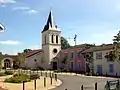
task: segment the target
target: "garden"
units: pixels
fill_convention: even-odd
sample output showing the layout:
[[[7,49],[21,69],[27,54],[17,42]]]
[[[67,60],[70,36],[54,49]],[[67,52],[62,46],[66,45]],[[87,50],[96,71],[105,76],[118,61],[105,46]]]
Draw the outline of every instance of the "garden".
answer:
[[[8,71],[6,70],[7,71],[2,71],[0,72],[0,76],[4,76],[11,75],[14,73],[12,71]]]
[[[23,83],[23,81],[26,82],[30,82],[30,81],[35,79],[39,79],[40,76],[37,74],[33,74],[29,75],[21,73],[14,73],[12,77],[8,78],[5,79],[4,82],[11,83]]]

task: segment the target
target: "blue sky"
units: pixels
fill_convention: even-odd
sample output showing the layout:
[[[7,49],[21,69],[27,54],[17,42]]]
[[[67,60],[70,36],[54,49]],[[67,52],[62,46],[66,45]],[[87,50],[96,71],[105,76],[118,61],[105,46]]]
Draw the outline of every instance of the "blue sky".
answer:
[[[73,39],[74,35],[77,34],[77,44],[88,43],[94,44],[112,43],[113,36],[119,31],[120,25],[120,0],[0,0],[0,22],[6,26],[6,31],[0,33],[0,51],[4,53],[11,54],[16,54],[16,52],[20,52],[24,49],[26,48],[35,49],[41,48],[41,32],[46,22],[50,8],[51,6],[53,13],[54,19],[58,26],[61,28],[62,34],[66,39],[68,39],[70,44],[74,46]]]

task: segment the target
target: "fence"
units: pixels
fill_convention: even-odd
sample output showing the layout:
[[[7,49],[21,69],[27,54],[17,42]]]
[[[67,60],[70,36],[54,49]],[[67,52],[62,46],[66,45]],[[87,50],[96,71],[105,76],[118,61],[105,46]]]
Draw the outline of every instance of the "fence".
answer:
[[[40,78],[38,79],[41,79],[42,82],[39,82],[41,81],[37,79],[35,79],[31,82],[27,82],[30,83],[32,83],[32,86],[28,86],[26,82],[24,81],[23,80],[22,87],[20,85],[20,90],[27,90],[28,88],[27,87],[32,87],[33,90],[36,90],[38,86],[39,87],[42,87],[40,88],[47,87],[47,85],[50,85],[48,86],[53,85],[53,79],[55,83],[57,80],[57,74],[56,74],[52,72],[51,72],[37,71],[39,70],[35,71],[27,70],[22,70],[18,69],[20,70],[6,70],[9,71],[13,71],[15,74],[15,72],[28,74],[29,75],[35,74],[39,74]],[[41,83],[43,85],[40,85],[40,83]],[[32,88],[30,88],[30,89],[31,89]]]

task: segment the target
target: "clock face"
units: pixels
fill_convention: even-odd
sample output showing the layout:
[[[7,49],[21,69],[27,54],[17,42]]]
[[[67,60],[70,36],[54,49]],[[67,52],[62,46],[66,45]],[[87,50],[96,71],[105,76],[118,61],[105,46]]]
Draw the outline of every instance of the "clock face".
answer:
[[[53,49],[53,53],[57,53],[57,49],[55,49],[57,48]]]

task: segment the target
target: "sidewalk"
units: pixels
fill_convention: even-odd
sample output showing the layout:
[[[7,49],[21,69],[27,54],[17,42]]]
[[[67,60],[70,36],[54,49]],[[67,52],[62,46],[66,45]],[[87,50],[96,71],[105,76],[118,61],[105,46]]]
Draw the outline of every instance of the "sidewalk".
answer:
[[[108,78],[113,79],[115,78],[109,77],[97,76],[87,76],[83,74],[70,73],[61,72],[63,73],[59,72],[61,73],[54,73],[60,75],[65,75],[78,76],[84,77],[97,78],[101,78],[102,79],[107,78],[110,79]]]
[[[44,87],[44,77],[40,77],[40,79],[37,79],[36,82],[36,90],[46,90],[54,88],[62,84],[63,83],[59,80],[57,80],[57,83],[53,77],[53,82],[51,86],[50,78],[48,77],[46,77],[46,87]],[[22,90],[23,88],[23,84],[21,83],[22,84],[10,83],[5,83],[2,81],[6,78],[9,78],[11,76],[4,76],[0,78],[2,79],[0,83],[5,89],[12,90]],[[34,87],[34,81],[30,81],[32,82],[26,82],[25,85],[25,90],[35,90]]]

